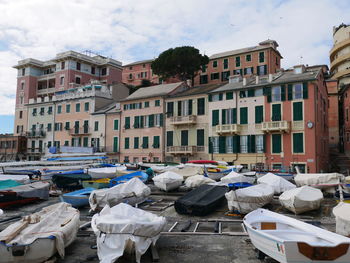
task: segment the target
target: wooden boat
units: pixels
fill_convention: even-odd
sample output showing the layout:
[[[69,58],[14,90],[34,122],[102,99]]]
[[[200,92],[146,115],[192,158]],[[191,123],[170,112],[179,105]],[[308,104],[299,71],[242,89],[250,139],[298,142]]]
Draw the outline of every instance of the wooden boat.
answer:
[[[244,188],[249,187],[254,185],[246,182],[238,182],[236,183],[229,183],[228,186],[230,190],[232,190]]]
[[[87,206],[89,203],[89,197],[92,191],[97,190],[94,188],[85,188],[80,190],[79,190],[61,195],[60,198],[62,202],[65,202],[71,204],[72,206],[77,208]]]
[[[104,167],[100,168],[91,168],[87,170],[87,172],[91,177],[93,179],[109,178],[113,178],[117,176],[116,171],[117,171],[117,167]]]
[[[85,188],[93,188],[98,189],[107,188],[109,187],[109,183],[111,179],[107,178],[102,178],[102,179],[82,181],[82,186]]]
[[[63,258],[65,254],[65,248],[75,240],[79,226],[79,211],[73,208],[68,203],[58,203],[44,208],[40,211],[25,217],[9,226],[0,233],[0,263],[10,262],[19,263],[23,262],[30,263],[44,262],[57,253]]]
[[[231,172],[232,172],[232,169],[228,169],[226,170],[222,170],[214,172],[210,172],[207,170],[205,171],[205,175],[211,179],[215,180],[216,181],[220,180],[221,178],[225,176]]]
[[[0,208],[4,208],[33,202],[41,199],[46,201],[49,197],[49,192],[50,184],[47,182],[38,181],[40,182],[36,182],[29,184],[16,186],[0,190]]]
[[[164,191],[170,191],[179,188],[182,184],[184,179],[183,176],[178,174],[171,171],[167,171],[152,178],[156,187]]]
[[[264,209],[257,209],[244,217],[243,222],[245,228],[249,235],[251,242],[258,250],[258,255],[261,260],[266,255],[282,263],[303,263],[307,262],[340,263],[346,263],[350,262],[350,239],[304,222]]]
[[[208,164],[217,165],[218,163],[218,162],[210,160],[191,160],[186,163],[197,164]]]
[[[139,178],[142,182],[146,182],[148,179],[148,174],[144,172],[140,171],[135,172],[134,170],[132,173],[129,173],[115,178],[111,179],[109,183],[109,187],[112,187],[119,184],[124,183],[132,179],[133,178]]]
[[[333,208],[333,213],[336,219],[336,233],[349,237],[350,237],[350,216],[349,218],[350,210],[350,205],[349,203],[341,202],[338,205]]]

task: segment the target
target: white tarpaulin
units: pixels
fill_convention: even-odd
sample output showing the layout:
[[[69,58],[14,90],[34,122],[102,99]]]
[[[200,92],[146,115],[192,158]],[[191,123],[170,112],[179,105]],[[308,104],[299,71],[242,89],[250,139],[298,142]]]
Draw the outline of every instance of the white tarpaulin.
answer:
[[[20,183],[25,184],[26,184],[30,183],[30,179],[28,175],[18,175],[4,174],[0,174],[0,181],[5,180],[13,180]]]
[[[321,190],[308,186],[304,186],[297,188],[286,191],[279,196],[279,200],[282,206],[291,211],[297,214],[302,213],[308,211],[319,209],[321,202],[323,199],[323,194]]]
[[[229,210],[237,209],[240,213],[244,214],[248,213],[269,203],[273,200],[274,193],[274,189],[270,186],[265,184],[261,184],[232,191],[225,194],[226,200],[227,198]]]
[[[199,186],[204,184],[208,184],[215,183],[215,181],[209,178],[202,175],[197,175],[189,177],[185,180],[185,183],[186,187],[191,188],[195,188]]]
[[[153,177],[153,179],[155,186],[165,191],[168,191],[173,190],[177,188],[182,185],[183,180],[184,180],[183,176],[171,171],[168,171]]]
[[[92,228],[97,237],[98,256],[101,263],[111,263],[116,261],[121,256],[122,256],[129,240],[133,242],[135,246],[136,258],[137,262],[140,262],[141,257],[147,250],[152,243],[155,244],[166,222],[165,218],[153,214],[140,209],[134,208],[129,205],[122,203],[111,208],[107,204],[100,213],[93,216],[91,223]]]
[[[336,218],[336,233],[339,234],[349,237],[350,237],[350,204],[348,203],[340,202],[337,206],[333,208],[333,213]]]
[[[29,224],[14,237],[8,244],[29,245],[33,243],[36,239],[43,238],[48,238],[53,235],[56,238],[55,245],[59,255],[63,258],[65,253],[64,248],[74,241],[79,227],[80,222],[79,218],[80,214],[79,210],[72,208],[70,204],[62,202],[44,208],[38,212],[25,217],[21,220],[12,224],[0,233],[0,240],[5,240],[15,232],[24,223],[28,222]]]
[[[87,172],[91,177],[93,179],[109,178],[113,178],[117,176],[116,171],[117,171],[117,167],[104,167],[100,168],[91,168],[87,170]]]
[[[227,175],[221,178],[220,181],[226,184],[236,183],[245,182],[252,184],[255,180],[255,177],[251,177],[245,176],[234,171],[232,171]]]
[[[341,174],[337,173],[325,173],[311,174],[305,173],[303,174],[299,173],[294,177],[295,183],[299,186],[307,185],[312,186],[314,186],[320,188],[325,188],[330,187],[330,186],[339,184],[340,180],[341,180],[345,177]]]
[[[182,167],[175,167],[169,170],[170,171],[174,172],[183,176],[185,179],[191,176],[198,175],[202,175],[203,173],[203,169],[202,167],[194,166],[186,166]]]
[[[257,179],[257,181],[259,184],[263,184],[262,183],[269,185],[274,189],[274,193],[277,194],[279,194],[287,190],[289,190],[297,187],[295,185],[281,177],[276,175],[272,173],[267,173],[267,174]]]
[[[92,210],[101,209],[106,205],[113,206],[118,204],[122,202],[127,202],[132,205],[134,205],[142,201],[151,194],[150,188],[144,184],[141,180],[137,178],[133,178],[127,182],[115,186],[111,188],[101,189],[95,190],[90,194],[89,199],[90,206]]]

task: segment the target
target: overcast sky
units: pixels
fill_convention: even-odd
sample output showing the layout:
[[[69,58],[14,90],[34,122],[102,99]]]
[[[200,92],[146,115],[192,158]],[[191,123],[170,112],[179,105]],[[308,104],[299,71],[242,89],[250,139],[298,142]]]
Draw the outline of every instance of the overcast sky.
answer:
[[[287,68],[296,64],[329,64],[328,54],[332,46],[332,27],[341,23],[350,23],[350,0],[293,0],[289,1],[257,0],[244,1],[228,0],[179,0],[175,1],[153,0],[124,0],[62,0],[58,1],[38,0],[0,0],[0,115],[10,115],[14,113],[14,101],[16,85],[16,70],[11,67],[19,60],[30,57],[42,60],[53,58],[56,53],[71,49],[80,52],[88,49],[121,61],[125,64],[133,61],[152,58],[167,48],[184,45],[191,45],[208,55],[219,52],[256,45],[261,41],[274,38],[279,44],[279,49],[283,57],[282,67]],[[0,117],[0,133],[4,131],[4,120]]]

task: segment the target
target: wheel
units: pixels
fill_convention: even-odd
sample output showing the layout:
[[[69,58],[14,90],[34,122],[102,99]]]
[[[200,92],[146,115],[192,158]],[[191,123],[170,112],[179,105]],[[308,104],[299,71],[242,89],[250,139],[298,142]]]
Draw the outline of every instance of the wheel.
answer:
[[[257,259],[262,260],[264,260],[266,256],[262,251],[258,250],[257,249],[256,257],[257,255]]]

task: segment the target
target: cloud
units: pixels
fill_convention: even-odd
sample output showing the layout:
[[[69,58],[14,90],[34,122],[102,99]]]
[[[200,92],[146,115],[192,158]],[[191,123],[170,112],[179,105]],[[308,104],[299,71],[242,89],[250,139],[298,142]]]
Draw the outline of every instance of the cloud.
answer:
[[[71,49],[79,52],[88,49],[127,63],[137,60],[153,58],[166,49],[181,45],[192,45],[209,55],[215,53],[254,45],[268,38],[278,41],[280,51],[283,56],[282,67],[289,67],[295,64],[327,64],[329,51],[332,44],[332,27],[343,22],[349,22],[350,5],[347,0],[335,1],[329,0],[309,1],[299,0],[281,1],[267,0],[263,1],[219,0],[214,2],[209,0],[182,0],[174,1],[152,0],[147,1],[141,0],[128,1],[124,0],[66,0],[56,1],[34,0],[0,0],[0,63],[0,97],[3,107],[0,107],[0,114],[12,114],[14,110],[14,102],[11,96],[15,94],[16,86],[16,70],[11,68],[18,60],[30,57],[45,60],[52,58],[56,53]]]

